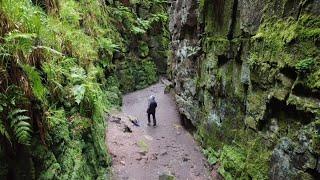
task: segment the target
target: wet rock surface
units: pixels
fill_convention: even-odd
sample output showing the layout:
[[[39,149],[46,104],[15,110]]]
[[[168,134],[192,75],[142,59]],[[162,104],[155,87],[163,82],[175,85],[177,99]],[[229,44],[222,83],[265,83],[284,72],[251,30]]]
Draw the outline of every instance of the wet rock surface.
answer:
[[[210,1],[206,0],[197,2],[189,0],[171,1],[169,29],[172,35],[172,55],[169,61],[169,76],[173,83],[176,101],[181,115],[196,127],[200,141],[206,146],[221,152],[219,173],[226,178],[272,179],[294,178],[303,179],[315,179],[320,176],[316,163],[320,156],[320,135],[317,129],[320,117],[319,84],[320,80],[319,63],[314,62],[320,62],[319,33],[310,33],[320,29],[316,23],[320,23],[319,0],[307,1],[298,0],[294,1],[222,0]]]

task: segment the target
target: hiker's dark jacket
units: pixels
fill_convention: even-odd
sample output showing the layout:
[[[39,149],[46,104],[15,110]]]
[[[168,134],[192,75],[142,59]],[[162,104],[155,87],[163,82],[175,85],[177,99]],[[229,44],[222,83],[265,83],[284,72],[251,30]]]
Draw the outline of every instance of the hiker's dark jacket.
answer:
[[[155,114],[156,109],[157,105],[158,104],[154,101],[152,101],[149,105],[147,112],[149,114]]]

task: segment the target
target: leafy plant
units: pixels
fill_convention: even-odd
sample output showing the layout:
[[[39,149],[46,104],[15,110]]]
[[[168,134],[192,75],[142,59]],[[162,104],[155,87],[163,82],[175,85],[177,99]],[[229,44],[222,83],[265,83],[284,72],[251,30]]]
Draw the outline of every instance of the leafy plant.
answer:
[[[9,134],[6,128],[4,123],[4,119],[1,119],[0,117],[0,135],[4,136],[6,139],[10,141],[10,139],[11,139]],[[2,114],[4,110],[4,109],[7,105],[6,101],[6,97],[5,95],[1,93],[0,96],[0,114]]]
[[[315,64],[315,60],[312,58],[308,58],[304,59],[298,62],[295,67],[296,67],[296,70],[300,72],[308,72],[312,69]]]
[[[31,85],[33,93],[35,96],[35,97],[44,102],[46,99],[47,90],[43,85],[41,81],[41,78],[39,74],[35,69],[36,68],[29,66],[31,65],[24,64],[26,65],[22,65],[23,70],[25,71],[28,77],[31,82]]]
[[[52,129],[62,123],[64,122],[62,121],[66,121],[65,113],[63,109],[54,109],[52,106],[47,112],[46,122],[49,129]]]
[[[2,120],[0,117],[0,135],[4,136],[9,142],[11,142],[16,139],[18,143],[26,145],[30,145],[32,130],[31,124],[29,123],[30,117],[26,116],[25,113],[27,110],[19,108],[19,105],[25,104],[26,100],[23,93],[19,87],[12,85],[6,89],[6,94],[0,93],[0,113],[2,116]]]
[[[79,6],[78,7],[78,2],[71,0],[67,0],[63,3],[61,3],[60,16],[63,20],[71,24],[78,25],[81,18],[80,17],[80,13],[78,12]]]
[[[219,155],[219,153],[215,151],[212,147],[210,147],[208,148],[203,150],[203,154],[206,156],[207,156],[208,161],[210,165],[213,165],[217,163]]]
[[[4,47],[8,50],[6,51],[12,54],[12,55],[16,55],[16,53],[21,52],[26,56],[30,54],[32,52],[33,42],[34,37],[35,39],[35,34],[25,33],[20,32],[18,31],[14,31],[16,32],[11,32],[4,38],[5,42]]]
[[[81,104],[79,103],[83,100],[85,93],[86,89],[85,88],[83,85],[75,85],[72,89],[73,94],[75,98],[75,101],[77,104]]]
[[[144,141],[143,140],[139,140],[137,143],[137,144],[142,151],[147,152],[148,152],[149,148],[148,144]]]
[[[21,109],[15,109],[9,113],[8,118],[10,122],[10,127],[11,127],[18,142],[18,143],[26,145],[30,145],[31,138],[32,136],[32,127],[28,121],[31,118],[23,114],[28,111],[27,110]]]
[[[70,74],[68,76],[69,79],[72,84],[80,83],[84,81],[87,77],[85,70],[81,67],[79,67],[75,66],[76,67],[72,67],[70,70]]]
[[[3,147],[2,140],[7,139],[13,142],[27,145],[32,144],[31,151],[35,160],[45,165],[39,169],[29,166],[37,172],[37,178],[44,179],[65,179],[70,176],[79,179],[103,179],[109,162],[105,145],[105,114],[110,108],[121,103],[120,84],[130,83],[129,89],[146,86],[157,79],[154,62],[140,60],[136,51],[136,47],[132,49],[130,45],[143,40],[141,35],[148,32],[158,22],[163,21],[166,17],[159,14],[167,11],[158,4],[166,1],[137,0],[140,6],[151,11],[161,11],[157,14],[151,12],[141,20],[132,7],[127,7],[116,1],[109,6],[104,1],[88,0],[50,0],[46,1],[40,0],[35,1],[25,0],[0,0],[0,19],[2,27],[0,38],[3,42],[0,47],[1,62],[0,67],[0,76],[6,78],[5,87],[1,86],[0,101],[0,130],[1,142],[0,147]],[[119,67],[121,63],[126,63],[124,78],[114,78]],[[38,110],[39,114],[33,113],[33,118],[28,117],[25,109]],[[20,155],[11,161],[17,164],[16,169],[21,169]],[[148,55],[147,43],[140,49]],[[37,127],[37,134],[32,138],[32,127]],[[30,103],[30,91],[37,100]],[[21,91],[15,91],[10,84],[15,84]],[[44,148],[40,141],[49,145],[49,148]],[[119,52],[121,56],[113,57],[115,52]],[[142,141],[141,148],[148,148]],[[12,154],[19,152],[12,148]],[[0,149],[0,156],[4,154]],[[8,172],[7,166],[4,174]],[[130,59],[129,64],[125,61]],[[4,158],[0,157],[1,162]]]
[[[4,137],[10,141],[10,137],[8,132],[7,131],[5,127],[4,122],[1,118],[0,121],[0,135],[4,136]]]
[[[135,26],[134,25],[131,29],[131,32],[136,35],[139,35],[140,33],[140,35],[145,33],[147,32],[143,29],[139,27]]]
[[[119,45],[114,43],[114,42],[111,41],[113,40],[106,38],[100,38],[98,41],[100,48],[104,49],[105,50],[110,54],[111,54],[115,51],[119,49],[120,47]]]
[[[143,42],[140,42],[139,45],[139,49],[140,55],[141,57],[145,57],[148,56],[149,52],[149,48],[147,43]]]

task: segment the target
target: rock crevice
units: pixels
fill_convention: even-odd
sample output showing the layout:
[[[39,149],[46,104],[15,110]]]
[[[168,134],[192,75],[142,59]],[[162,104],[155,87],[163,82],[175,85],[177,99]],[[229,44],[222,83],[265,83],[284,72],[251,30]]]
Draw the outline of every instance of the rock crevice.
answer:
[[[319,71],[320,51],[317,45],[320,37],[319,29],[320,19],[320,1],[285,0],[279,1],[237,0],[213,1],[203,0],[199,1],[183,0],[178,0],[171,3],[170,12],[170,29],[172,37],[172,53],[169,59],[168,73],[174,85],[176,99],[180,113],[196,127],[198,139],[205,148],[211,148],[217,151],[220,166],[218,170],[221,175],[226,178],[238,177],[258,179],[281,179],[285,178],[308,179],[315,179],[320,173],[318,166],[320,134],[316,130],[320,123],[320,102],[318,97],[320,88],[319,84],[320,80]]]

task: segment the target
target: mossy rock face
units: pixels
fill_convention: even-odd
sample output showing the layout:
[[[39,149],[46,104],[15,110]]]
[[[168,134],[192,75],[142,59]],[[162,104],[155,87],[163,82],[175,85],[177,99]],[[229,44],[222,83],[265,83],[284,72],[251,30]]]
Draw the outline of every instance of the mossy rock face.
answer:
[[[144,42],[140,42],[139,45],[139,55],[143,58],[147,57],[149,54],[149,49],[148,44],[147,44]]]
[[[320,118],[319,93],[318,85],[320,81],[318,76],[320,66],[319,35],[319,10],[315,10],[320,5],[319,1],[288,1],[284,0],[258,1],[245,0],[237,1],[215,1],[201,0],[198,7],[191,1],[177,1],[171,8],[171,15],[178,15],[170,20],[172,39],[173,52],[169,62],[170,73],[175,83],[175,91],[178,103],[180,112],[190,119],[197,128],[197,138],[205,148],[212,148],[221,154],[219,161],[222,165],[219,171],[226,179],[240,178],[245,179],[281,179],[285,177],[314,179],[320,172],[315,166],[315,159],[319,158],[318,137],[319,133],[316,129],[315,123]],[[201,49],[195,57],[188,54],[188,49],[197,47]],[[190,33],[201,34],[201,36],[187,36],[183,29],[187,25]],[[195,93],[191,93],[189,83],[196,80]],[[282,144],[286,142],[294,147],[286,151]],[[197,14],[197,24],[193,24],[194,20],[192,14]],[[288,141],[281,139],[285,137]],[[300,162],[301,166],[297,167]]]
[[[117,76],[120,81],[120,90],[123,92],[128,92],[140,89],[142,89],[154,83],[158,80],[157,70],[155,65],[152,61],[144,60],[141,61],[128,59],[125,63],[119,66],[119,71],[117,72]]]

